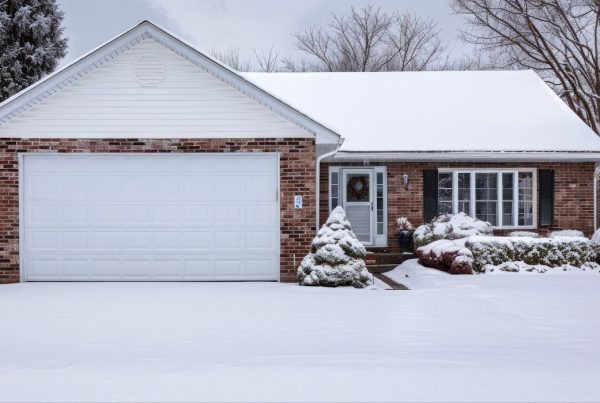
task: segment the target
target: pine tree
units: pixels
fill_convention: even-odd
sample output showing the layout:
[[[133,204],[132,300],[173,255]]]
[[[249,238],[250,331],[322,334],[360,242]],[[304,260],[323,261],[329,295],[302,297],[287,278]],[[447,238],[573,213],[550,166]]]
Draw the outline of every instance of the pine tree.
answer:
[[[321,228],[311,244],[311,251],[303,260],[298,270],[298,280],[300,285],[313,286],[327,286],[331,287],[342,286],[352,286],[358,288],[364,288],[371,284],[370,276],[366,268],[364,260],[366,249],[356,237],[347,218],[344,210],[338,206],[332,212],[326,223]]]
[[[0,101],[5,99],[34,83],[55,69],[60,59],[65,56],[67,47],[67,39],[63,37],[64,28],[60,26],[65,14],[59,10],[55,0],[0,0]]]

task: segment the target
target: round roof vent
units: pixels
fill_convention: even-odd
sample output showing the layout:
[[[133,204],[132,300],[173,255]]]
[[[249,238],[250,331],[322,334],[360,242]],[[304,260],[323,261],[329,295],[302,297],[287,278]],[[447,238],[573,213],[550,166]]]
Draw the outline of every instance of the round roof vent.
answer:
[[[135,61],[133,68],[133,74],[136,81],[140,86],[147,87],[156,87],[164,80],[166,73],[166,65],[161,59],[155,56],[148,55],[142,56]]]

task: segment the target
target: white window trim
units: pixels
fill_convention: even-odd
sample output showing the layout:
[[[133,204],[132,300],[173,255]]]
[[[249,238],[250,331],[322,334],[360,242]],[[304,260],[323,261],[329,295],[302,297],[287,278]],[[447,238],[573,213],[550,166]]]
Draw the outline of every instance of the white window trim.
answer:
[[[373,244],[365,243],[366,246],[373,247],[388,247],[388,195],[387,172],[387,166],[383,165],[381,166],[330,166],[328,174],[328,202],[329,214],[333,210],[332,205],[333,186],[332,183],[332,173],[337,173],[338,177],[338,205],[343,205],[343,195],[344,191],[342,186],[343,176],[343,170],[362,169],[369,169],[373,170],[372,200],[375,207],[372,211],[373,217],[372,229],[373,233]],[[377,211],[376,207],[377,201],[377,173],[383,173],[383,234],[377,234]]]
[[[470,173],[470,187],[471,191],[470,200],[470,210],[469,215],[475,217],[475,174],[480,173],[498,173],[498,190],[497,215],[499,222],[502,222],[502,173],[512,173],[516,175],[516,179],[513,188],[513,218],[518,221],[518,173],[532,173],[532,182],[533,221],[532,225],[525,226],[513,225],[500,225],[492,227],[498,229],[516,230],[521,229],[537,229],[538,217],[537,177],[537,168],[517,168],[442,168],[438,169],[438,173],[452,173],[452,201],[453,211],[457,211],[458,205],[458,173]]]

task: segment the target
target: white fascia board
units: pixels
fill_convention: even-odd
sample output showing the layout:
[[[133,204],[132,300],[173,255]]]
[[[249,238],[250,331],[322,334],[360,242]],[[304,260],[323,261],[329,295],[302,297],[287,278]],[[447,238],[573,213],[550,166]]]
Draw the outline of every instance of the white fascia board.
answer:
[[[411,152],[348,152],[340,151],[333,156],[327,159],[327,161],[342,162],[342,161],[353,162],[376,161],[407,161],[424,162],[441,161],[448,162],[457,161],[480,162],[594,162],[600,162],[600,152],[547,152],[533,151],[511,152]]]
[[[226,83],[240,91],[269,109],[278,115],[291,122],[314,136],[317,143],[338,143],[340,136],[333,131],[282,101],[244,78],[228,66],[215,59],[204,54],[182,39],[160,27],[148,21],[143,22],[108,41],[70,63],[63,68],[49,75],[9,98],[0,104],[0,124],[11,119],[13,115],[19,113],[94,70],[111,60],[115,55],[131,47],[143,39],[152,38]]]

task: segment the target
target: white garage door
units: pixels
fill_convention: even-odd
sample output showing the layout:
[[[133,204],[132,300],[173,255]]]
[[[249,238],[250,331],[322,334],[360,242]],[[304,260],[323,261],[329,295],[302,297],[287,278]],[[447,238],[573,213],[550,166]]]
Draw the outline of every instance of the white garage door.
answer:
[[[21,184],[22,222],[22,263],[27,281],[99,280],[103,281],[148,280],[277,280],[279,276],[279,241],[278,158],[276,154],[112,154],[25,154],[22,161]]]

